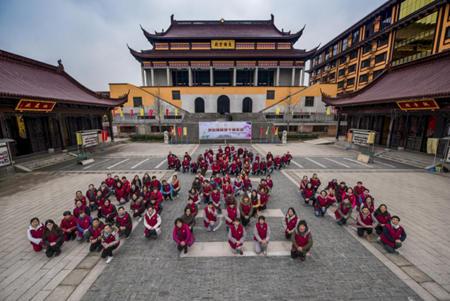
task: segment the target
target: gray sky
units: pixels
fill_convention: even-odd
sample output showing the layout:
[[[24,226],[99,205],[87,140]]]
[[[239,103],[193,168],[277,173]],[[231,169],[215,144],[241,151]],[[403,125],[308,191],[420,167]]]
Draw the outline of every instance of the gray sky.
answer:
[[[281,29],[296,31],[306,25],[306,29],[295,47],[301,49],[311,49],[320,43],[324,44],[383,3],[385,0],[231,0],[224,1],[206,0],[121,0],[0,0],[0,49],[16,53],[55,65],[58,59],[62,59],[66,71],[86,86],[94,90],[107,90],[110,82],[141,84],[140,64],[129,54],[126,44],[137,50],[149,49],[150,45],[140,30],[140,24],[149,31],[165,29],[169,26],[171,13],[175,15],[175,19],[269,19],[272,12],[275,16],[275,24]]]

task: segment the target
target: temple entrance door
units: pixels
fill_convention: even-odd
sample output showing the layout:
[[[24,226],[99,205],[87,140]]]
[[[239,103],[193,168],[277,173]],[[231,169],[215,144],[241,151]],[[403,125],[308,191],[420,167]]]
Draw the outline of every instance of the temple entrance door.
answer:
[[[205,111],[205,103],[203,98],[199,97],[198,96],[195,100],[195,105],[194,103],[195,109],[195,113],[204,113]]]
[[[250,97],[246,97],[243,99],[242,108],[242,112],[245,113],[251,113],[252,111],[252,99]]]
[[[389,135],[389,129],[391,118],[389,117],[384,117],[384,119],[382,129],[380,144],[383,145],[387,145],[387,139]]]
[[[221,114],[230,113],[230,101],[229,97],[225,95],[221,95],[217,100],[217,112]]]
[[[48,117],[25,117],[25,123],[27,127],[27,131],[30,135],[30,140],[33,152],[37,152],[46,151],[50,146],[49,132]]]

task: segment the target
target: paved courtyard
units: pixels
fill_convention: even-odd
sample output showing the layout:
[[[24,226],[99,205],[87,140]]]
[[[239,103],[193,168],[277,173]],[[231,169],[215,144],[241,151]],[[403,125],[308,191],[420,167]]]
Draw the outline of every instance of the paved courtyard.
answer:
[[[108,266],[95,255],[88,254],[87,246],[72,242],[64,244],[61,256],[50,260],[32,251],[25,234],[29,219],[36,215],[42,219],[53,218],[59,222],[61,213],[73,206],[74,192],[79,189],[85,191],[88,184],[100,182],[108,171],[129,176],[147,171],[158,176],[169,177],[173,172],[163,170],[166,166],[164,159],[170,149],[181,156],[185,151],[192,152],[194,157],[210,145],[186,145],[168,146],[160,144],[133,143],[123,145],[84,167],[68,162],[30,174],[17,176],[0,182],[0,226],[13,230],[0,233],[0,300],[120,300],[290,300],[294,299],[311,300],[445,300],[448,296],[450,277],[450,240],[447,234],[438,239],[435,233],[448,233],[449,195],[446,191],[449,182],[448,178],[429,174],[415,168],[387,160],[381,160],[370,167],[354,162],[355,154],[327,145],[290,144],[286,146],[255,145],[254,150],[263,154],[270,149],[275,155],[290,150],[300,167],[294,164],[283,172],[276,171],[273,175],[274,187],[268,213],[274,245],[284,241],[279,211],[283,213],[291,206],[307,221],[312,231],[314,242],[311,256],[304,262],[293,261],[289,256],[269,252],[269,257],[247,256],[243,257],[214,255],[209,257],[193,256],[179,256],[171,237],[173,222],[182,212],[193,176],[181,173],[182,190],[179,200],[164,205],[162,235],[157,241],[147,241],[143,236],[143,225],[138,223],[130,238],[124,242]],[[303,206],[298,193],[297,177],[317,171],[323,183],[335,177],[352,184],[361,179],[371,190],[377,203],[386,203],[392,213],[399,214],[409,236],[399,256],[410,263],[399,272],[398,259],[390,259],[365,241],[356,238],[351,227],[339,228],[330,216],[320,219],[313,216],[312,208]],[[209,246],[226,242],[226,234],[224,226],[215,233],[205,232],[199,219],[195,234],[197,242]],[[428,278],[422,281],[418,280],[417,271],[421,271]],[[251,241],[251,234],[247,232],[247,241]]]

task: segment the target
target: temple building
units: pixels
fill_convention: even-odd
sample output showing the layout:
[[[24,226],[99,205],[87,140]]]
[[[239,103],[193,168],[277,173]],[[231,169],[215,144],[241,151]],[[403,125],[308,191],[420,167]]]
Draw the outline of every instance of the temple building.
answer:
[[[338,82],[338,97],[324,97],[327,104],[334,107],[338,115],[338,132],[343,133],[352,129],[363,129],[376,131],[376,144],[386,147],[433,153],[434,151],[429,147],[432,140],[450,136],[450,4],[446,1],[407,0],[403,1],[389,1],[327,45],[323,49],[336,45],[338,50],[335,54],[327,52],[314,58],[311,82]],[[347,41],[354,32],[362,33],[356,44]],[[386,46],[377,42],[384,37],[388,37]],[[380,53],[385,53],[385,60],[376,61]],[[348,42],[348,49],[342,50],[343,44],[344,41]],[[371,45],[369,51],[365,52],[364,45]],[[358,54],[352,60],[351,55],[354,51]],[[363,67],[365,61],[369,61],[367,67]],[[330,74],[334,74],[334,79],[330,80]],[[360,77],[366,77],[363,82]],[[340,121],[345,120],[344,126]],[[344,70],[341,77],[340,70]]]
[[[336,83],[338,88],[338,94],[355,91],[366,86],[381,74],[387,67],[400,65],[450,49],[450,25],[449,10],[450,4],[445,0],[389,0],[317,50],[312,58],[310,70],[310,84],[321,83]]]
[[[115,122],[120,132],[134,132],[136,124],[149,124],[154,127],[157,119],[166,126],[180,122],[189,115],[202,114],[204,120],[209,119],[214,120],[225,114],[234,120],[242,118],[242,114],[253,113],[244,118],[257,118],[258,113],[264,120],[264,112],[270,120],[270,110],[277,114],[277,122],[283,123],[284,116],[293,119],[292,111],[287,112],[286,99],[290,104],[303,102],[307,96],[309,105],[304,111],[299,104],[296,116],[306,117],[295,119],[293,123],[316,120],[316,114],[310,118],[311,108],[321,107],[320,120],[326,124],[335,124],[333,116],[322,117],[325,113],[325,106],[317,106],[322,100],[316,100],[316,107],[311,97],[321,98],[320,86],[304,91],[305,62],[313,56],[316,50],[295,49],[294,45],[302,35],[304,28],[294,32],[275,27],[273,14],[269,20],[219,20],[213,21],[191,20],[176,20],[172,14],[169,27],[164,31],[151,33],[142,27],[143,34],[153,48],[147,50],[137,51],[129,48],[131,55],[140,63],[142,74],[142,88],[124,84],[110,83],[110,96],[116,97],[129,91],[128,101],[116,114]],[[322,88],[332,95],[336,93],[331,84]],[[307,94],[314,91],[314,95]]]
[[[108,119],[113,108],[122,104],[126,101],[126,94],[123,98],[115,99],[101,96],[85,87],[65,72],[63,64],[59,60],[57,66],[52,65],[0,50],[0,139],[14,139],[11,149],[13,157],[41,152],[51,149],[65,149],[70,146],[76,145],[76,132],[80,130],[103,129],[103,121]]]

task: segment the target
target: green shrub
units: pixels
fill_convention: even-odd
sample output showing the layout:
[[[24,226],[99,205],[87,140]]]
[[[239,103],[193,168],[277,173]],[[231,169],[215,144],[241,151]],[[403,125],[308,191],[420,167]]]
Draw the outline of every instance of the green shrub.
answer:
[[[307,133],[293,132],[289,132],[287,136],[288,141],[307,140],[315,139],[319,138],[319,134],[313,133]]]
[[[157,133],[153,134],[145,135],[134,134],[130,136],[131,141],[138,142],[163,142],[164,138],[164,135],[161,133]]]

